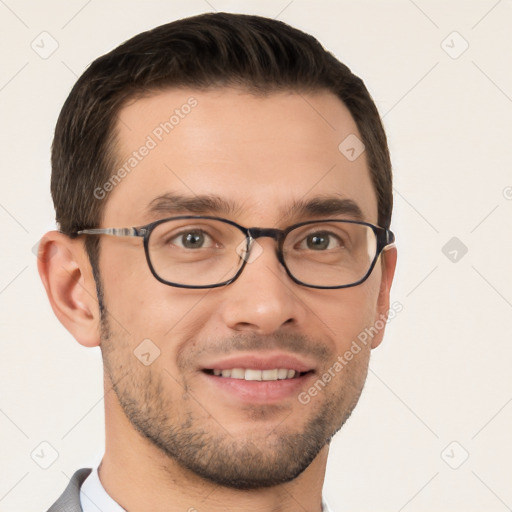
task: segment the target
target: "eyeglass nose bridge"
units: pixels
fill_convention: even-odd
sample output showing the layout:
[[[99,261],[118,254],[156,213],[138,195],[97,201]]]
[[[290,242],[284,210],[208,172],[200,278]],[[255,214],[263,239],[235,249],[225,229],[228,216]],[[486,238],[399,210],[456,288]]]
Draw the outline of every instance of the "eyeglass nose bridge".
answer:
[[[247,234],[249,238],[255,239],[263,237],[268,237],[272,238],[278,242],[279,242],[284,238],[285,234],[283,230],[271,228],[254,228],[247,228]]]
[[[253,241],[259,238],[266,237],[273,238],[277,242],[276,253],[278,259],[281,264],[286,268],[282,252],[282,246],[284,239],[286,236],[286,231],[278,229],[272,228],[261,228],[256,227],[252,228],[248,228],[246,232],[248,243],[248,254],[250,254],[253,247]]]

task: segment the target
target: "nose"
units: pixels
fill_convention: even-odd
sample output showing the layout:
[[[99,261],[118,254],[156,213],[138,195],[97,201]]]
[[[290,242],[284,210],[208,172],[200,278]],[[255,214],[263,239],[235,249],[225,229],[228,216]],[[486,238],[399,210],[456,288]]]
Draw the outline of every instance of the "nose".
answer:
[[[269,335],[286,326],[293,326],[301,323],[306,311],[304,304],[299,298],[300,293],[299,286],[292,281],[278,260],[275,248],[275,241],[271,239],[260,239],[252,249],[251,256],[246,264],[242,273],[235,282],[225,287],[221,308],[221,313],[224,324],[234,331],[250,331],[263,335]]]

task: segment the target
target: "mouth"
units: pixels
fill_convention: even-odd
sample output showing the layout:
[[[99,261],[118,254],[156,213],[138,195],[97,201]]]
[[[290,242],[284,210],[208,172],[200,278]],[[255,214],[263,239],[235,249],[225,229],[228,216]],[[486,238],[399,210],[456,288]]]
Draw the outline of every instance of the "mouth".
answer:
[[[316,373],[315,368],[312,362],[290,354],[259,354],[255,353],[241,356],[229,357],[223,360],[212,361],[201,368],[201,373],[206,378],[205,382],[215,390],[215,400],[224,396],[232,403],[234,399],[246,404],[251,403],[267,404],[280,402],[292,399],[306,386]]]
[[[253,368],[231,368],[227,369],[207,369],[203,370],[206,374],[218,377],[236,379],[248,381],[271,381],[295,379],[299,378],[307,374],[312,373],[312,370],[301,372],[297,371],[294,369],[284,368],[264,369],[264,370]]]

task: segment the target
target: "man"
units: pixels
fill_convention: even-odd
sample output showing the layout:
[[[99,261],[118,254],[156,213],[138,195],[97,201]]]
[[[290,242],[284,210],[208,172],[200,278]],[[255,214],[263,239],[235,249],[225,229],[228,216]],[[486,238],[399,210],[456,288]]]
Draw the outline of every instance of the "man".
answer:
[[[60,231],[47,233],[41,242],[39,270],[55,314],[81,345],[100,346],[104,363],[106,450],[99,468],[79,470],[51,511],[107,511],[328,510],[321,497],[329,442],[350,415],[360,395],[366,377],[370,353],[382,340],[396,258],[390,226],[392,204],[390,163],[385,135],[377,110],[362,81],[322,48],[314,38],[282,23],[260,17],[218,13],[179,20],[139,35],[91,64],[70,93],[57,123],[52,156],[52,192]]]

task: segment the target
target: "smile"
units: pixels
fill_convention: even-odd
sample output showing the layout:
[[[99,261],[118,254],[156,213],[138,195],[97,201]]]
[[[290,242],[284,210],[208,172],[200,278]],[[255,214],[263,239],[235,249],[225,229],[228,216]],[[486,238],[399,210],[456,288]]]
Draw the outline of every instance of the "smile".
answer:
[[[205,371],[211,375],[220,377],[250,381],[272,381],[292,379],[297,378],[303,374],[293,369],[279,368],[260,370],[262,369],[254,369],[232,368],[230,369],[219,369],[207,370]]]

